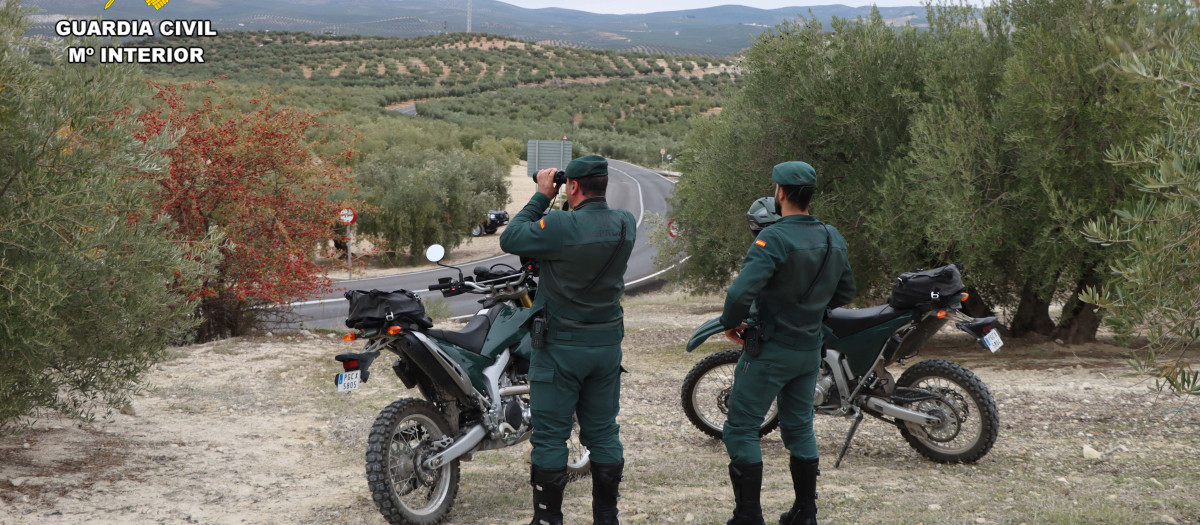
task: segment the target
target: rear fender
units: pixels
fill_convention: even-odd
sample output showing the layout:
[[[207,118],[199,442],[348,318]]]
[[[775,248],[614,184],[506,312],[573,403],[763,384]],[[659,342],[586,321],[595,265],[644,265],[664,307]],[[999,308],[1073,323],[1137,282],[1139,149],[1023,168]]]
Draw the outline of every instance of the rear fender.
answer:
[[[965,332],[974,337],[978,345],[985,349],[989,349],[984,340],[985,335],[992,330],[997,322],[997,318],[993,316],[978,319],[968,318],[955,323],[955,327]]]
[[[381,354],[378,350],[359,353],[343,353],[335,356],[335,360],[343,364],[344,371],[352,371],[356,370],[360,371],[360,378],[363,383],[368,382],[370,373],[369,369],[374,360]]]
[[[718,317],[705,322],[696,329],[689,340],[686,347],[686,351],[690,352],[702,344],[710,337],[718,333],[724,332],[725,330]]]
[[[986,318],[970,319],[960,321],[955,323],[955,327],[977,338],[982,338],[997,322],[997,317],[984,317]]]

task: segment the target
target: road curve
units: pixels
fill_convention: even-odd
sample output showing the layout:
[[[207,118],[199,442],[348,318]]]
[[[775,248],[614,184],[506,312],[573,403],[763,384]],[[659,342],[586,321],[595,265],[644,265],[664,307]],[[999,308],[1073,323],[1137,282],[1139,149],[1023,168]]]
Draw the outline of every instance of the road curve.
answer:
[[[631,210],[637,220],[637,237],[625,276],[627,292],[657,282],[657,273],[653,261],[656,251],[649,241],[650,232],[655,226],[649,218],[650,213],[667,216],[669,210],[666,200],[674,190],[674,181],[646,168],[620,161],[610,160],[608,198],[610,206]],[[315,299],[290,304],[295,320],[291,327],[343,329],[347,308],[344,292],[349,289],[412,290],[424,297],[439,297],[441,292],[431,292],[426,289],[440,277],[457,275],[446,267],[397,275],[335,282],[333,290]],[[466,294],[447,299],[454,317],[473,314],[478,308],[479,296]],[[475,266],[505,263],[515,267],[520,266],[516,256],[503,255],[463,264],[461,268],[468,275]],[[529,195],[513,195],[513,199],[526,200]]]

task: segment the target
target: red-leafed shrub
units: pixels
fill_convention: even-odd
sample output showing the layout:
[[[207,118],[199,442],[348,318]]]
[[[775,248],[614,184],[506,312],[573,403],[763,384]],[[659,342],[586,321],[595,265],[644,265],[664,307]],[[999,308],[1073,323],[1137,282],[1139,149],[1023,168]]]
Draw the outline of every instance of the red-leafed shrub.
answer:
[[[165,152],[170,160],[169,173],[149,175],[158,183],[157,208],[176,222],[175,236],[199,250],[215,247],[223,257],[214,274],[200,289],[198,340],[203,341],[244,334],[269,310],[261,307],[301,299],[326,289],[329,283],[313,260],[314,247],[329,239],[331,223],[342,204],[331,196],[344,193],[350,183],[344,163],[352,155],[347,142],[351,135],[345,128],[323,125],[312,113],[274,105],[275,98],[266,92],[248,101],[237,101],[214,94],[200,98],[198,91],[212,84],[153,84],[155,105],[141,115],[138,139],[147,140],[164,133],[181,134],[175,146]]]

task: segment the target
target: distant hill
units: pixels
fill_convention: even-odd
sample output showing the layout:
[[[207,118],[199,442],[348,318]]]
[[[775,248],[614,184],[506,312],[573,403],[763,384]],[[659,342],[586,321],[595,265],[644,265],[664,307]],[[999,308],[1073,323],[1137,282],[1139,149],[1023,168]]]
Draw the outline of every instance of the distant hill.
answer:
[[[681,54],[728,55],[749,47],[756,35],[787,20],[796,20],[800,15],[813,16],[827,27],[833,17],[852,18],[869,15],[871,8],[836,5],[782,8],[769,10],[732,5],[700,9],[624,15],[599,14],[558,8],[526,9],[494,0],[473,0],[472,31],[504,35],[523,40],[552,42],[558,45],[600,49]],[[106,0],[28,0],[24,4],[39,8],[32,34],[53,35],[53,21],[62,17],[103,17],[109,19],[212,19],[218,31],[243,30],[300,31],[318,34],[393,36],[409,37],[467,30],[467,0],[171,0],[158,12],[141,0],[115,0],[109,10],[103,10]],[[897,25],[926,26],[924,7],[879,7],[882,17]]]

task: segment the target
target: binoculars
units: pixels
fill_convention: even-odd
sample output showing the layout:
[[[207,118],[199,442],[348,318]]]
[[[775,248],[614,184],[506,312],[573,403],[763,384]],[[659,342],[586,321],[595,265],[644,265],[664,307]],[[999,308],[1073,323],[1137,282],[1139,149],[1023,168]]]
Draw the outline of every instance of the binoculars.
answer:
[[[565,184],[566,180],[565,171],[560,169],[561,170],[557,170],[553,178],[553,182],[556,186]],[[537,172],[535,172],[530,176],[536,183],[537,179]]]

